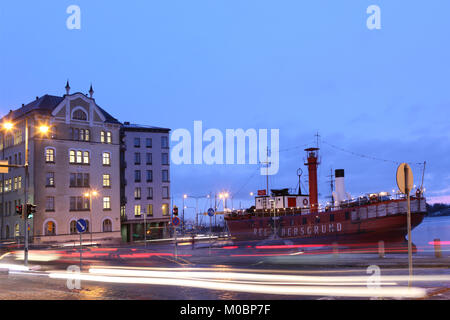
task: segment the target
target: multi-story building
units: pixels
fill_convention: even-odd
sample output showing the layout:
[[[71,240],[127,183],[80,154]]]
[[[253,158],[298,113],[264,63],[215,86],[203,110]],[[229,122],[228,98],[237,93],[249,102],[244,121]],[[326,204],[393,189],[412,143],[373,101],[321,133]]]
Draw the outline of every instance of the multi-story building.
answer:
[[[120,142],[120,122],[98,106],[93,98],[92,86],[88,96],[81,93],[70,94],[70,88],[67,82],[65,96],[45,95],[11,112],[2,119],[3,123],[12,123],[13,127],[9,130],[2,129],[2,140],[0,154],[12,164],[25,164],[25,119],[28,123],[29,161],[29,180],[27,184],[27,202],[37,205],[35,216],[29,221],[31,239],[34,243],[65,242],[79,239],[76,227],[76,220],[82,218],[89,222],[85,238],[104,243],[120,241]],[[23,168],[11,168],[1,181],[2,238],[15,238],[24,236],[24,223],[15,213],[15,206],[25,203],[25,180]],[[50,130],[46,132],[39,129],[46,127]]]
[[[170,129],[132,124],[125,122],[121,129],[121,203],[122,237],[123,241],[133,241],[143,239],[145,231],[147,239],[167,237],[168,233],[168,224],[171,212],[170,195],[170,166],[169,137]]]

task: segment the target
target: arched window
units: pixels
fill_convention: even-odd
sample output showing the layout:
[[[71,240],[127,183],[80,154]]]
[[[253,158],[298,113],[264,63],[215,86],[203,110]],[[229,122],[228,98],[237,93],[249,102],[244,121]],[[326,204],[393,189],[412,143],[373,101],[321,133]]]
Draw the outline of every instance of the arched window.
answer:
[[[18,223],[15,225],[15,228],[14,237],[16,237],[16,238],[20,236],[20,227]]]
[[[45,151],[45,162],[50,163],[54,163],[55,161],[55,149],[51,148],[46,148]]]
[[[76,225],[76,221],[74,220],[70,222],[70,234],[76,234],[77,232]]]
[[[48,221],[45,225],[45,235],[52,236],[56,234],[56,226],[54,222],[52,221]]]
[[[103,232],[111,232],[112,230],[112,224],[111,220],[107,219],[103,221]]]
[[[72,115],[72,119],[79,120],[87,120],[87,115],[84,111],[80,109],[76,109],[73,113]]]

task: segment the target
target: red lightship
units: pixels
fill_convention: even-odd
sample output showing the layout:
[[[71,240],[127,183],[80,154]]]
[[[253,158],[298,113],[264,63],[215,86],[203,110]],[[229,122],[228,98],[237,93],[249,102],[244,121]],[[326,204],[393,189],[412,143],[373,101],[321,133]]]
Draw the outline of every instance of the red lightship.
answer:
[[[318,148],[310,148],[305,150],[307,154],[307,162],[309,177],[309,194],[302,194],[299,186],[299,194],[289,194],[288,189],[272,190],[271,195],[264,193],[255,197],[255,209],[231,212],[224,217],[233,240],[287,240],[291,243],[298,244],[360,244],[377,243],[384,240],[385,245],[405,243],[405,237],[407,233],[407,201],[405,196],[392,196],[386,192],[370,194],[353,199],[345,190],[343,169],[335,170],[335,190],[332,194],[333,204],[322,207],[318,202],[317,174],[318,158]],[[411,198],[411,228],[415,227],[421,223],[426,213],[426,201],[420,188]]]

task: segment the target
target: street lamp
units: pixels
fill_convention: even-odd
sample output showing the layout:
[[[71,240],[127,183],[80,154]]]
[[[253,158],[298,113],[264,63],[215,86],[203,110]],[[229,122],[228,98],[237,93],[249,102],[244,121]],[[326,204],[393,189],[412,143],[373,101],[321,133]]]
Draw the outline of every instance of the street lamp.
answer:
[[[189,196],[186,194],[184,194],[183,197],[183,209],[184,207],[184,199],[191,198],[197,199],[196,200],[196,228],[198,228],[198,200],[204,198],[210,198],[210,195],[202,196]]]
[[[92,218],[92,199],[93,195],[95,198],[98,194],[99,193],[95,190],[91,189],[83,195],[88,198],[89,198],[89,202],[90,218],[90,224],[89,228],[90,236],[90,241],[92,247],[93,238],[92,240],[93,226],[94,224]]]
[[[25,219],[24,220],[24,265],[27,266],[28,264],[28,221],[27,223],[28,218],[26,210],[27,208],[28,197],[27,192],[28,179],[29,171],[28,173],[29,165],[29,152],[28,148],[29,142],[28,122],[28,118],[25,118],[25,140],[24,138],[25,146],[25,161],[24,165],[10,164],[5,165],[8,167],[13,167],[17,168],[19,167],[23,167],[25,172],[24,183],[24,198],[25,200],[21,210],[23,210]],[[4,122],[2,126],[5,131],[9,131],[13,130],[15,125],[12,122],[8,121]],[[46,125],[39,125],[38,128],[40,133],[45,134],[50,128]],[[4,151],[5,149],[5,133],[3,133],[3,160],[5,157]],[[4,173],[3,176],[3,180],[2,201],[4,204]],[[2,214],[2,230],[3,228],[3,212]]]

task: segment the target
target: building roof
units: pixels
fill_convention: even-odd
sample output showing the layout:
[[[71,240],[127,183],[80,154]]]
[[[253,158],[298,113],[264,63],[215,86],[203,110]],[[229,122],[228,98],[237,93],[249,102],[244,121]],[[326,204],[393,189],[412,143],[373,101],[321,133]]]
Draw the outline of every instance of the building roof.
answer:
[[[168,132],[172,129],[168,128],[158,127],[154,126],[142,125],[136,124],[132,124],[128,122],[124,122],[122,125],[123,130],[126,131],[139,131],[158,132]]]
[[[33,111],[37,111],[46,113],[50,114],[64,99],[64,97],[49,95],[47,94],[39,98],[39,96],[33,101],[25,105],[20,108],[10,112],[7,116],[11,120],[13,120],[23,116]],[[96,105],[103,114],[105,116],[106,122],[119,124],[121,123],[102,108]]]

